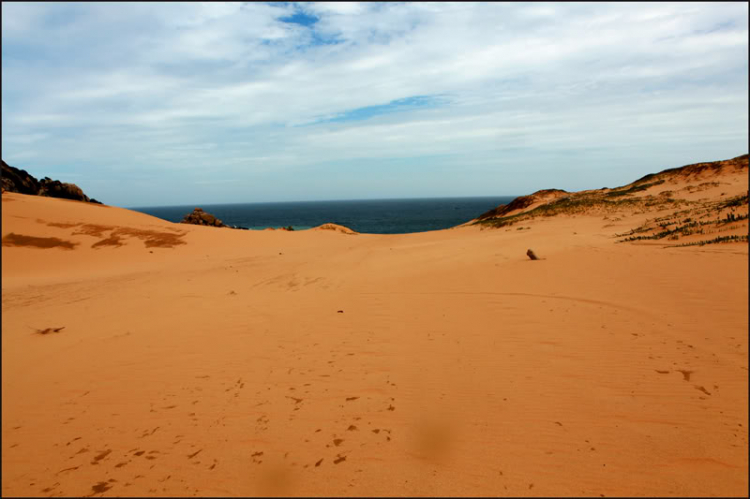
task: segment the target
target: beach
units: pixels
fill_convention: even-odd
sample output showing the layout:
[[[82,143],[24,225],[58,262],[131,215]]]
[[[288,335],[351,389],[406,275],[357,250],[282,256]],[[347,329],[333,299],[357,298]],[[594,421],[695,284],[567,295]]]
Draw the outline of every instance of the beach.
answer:
[[[446,230],[400,235],[353,234],[338,230],[250,231],[176,224],[122,208],[5,192],[2,198],[2,494],[17,496],[246,496],[250,495],[357,496],[747,496],[748,484],[748,243],[666,247],[667,239],[620,242],[630,230],[676,211],[668,206],[643,209],[624,206],[615,213],[575,212],[525,219],[508,226],[466,225]],[[632,192],[637,196],[670,190],[675,199],[716,201],[747,193],[746,156],[744,170],[722,173],[709,179],[679,178]],[[746,218],[729,232],[747,235]],[[541,258],[534,262],[525,255],[530,248]],[[747,215],[747,199],[737,212]]]

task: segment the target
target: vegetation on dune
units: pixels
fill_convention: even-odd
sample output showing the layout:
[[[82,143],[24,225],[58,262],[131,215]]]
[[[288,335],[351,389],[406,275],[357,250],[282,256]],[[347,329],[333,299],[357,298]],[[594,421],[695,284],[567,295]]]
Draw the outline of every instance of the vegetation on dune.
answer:
[[[691,236],[689,241],[680,244],[663,245],[666,247],[699,246],[710,244],[738,242],[748,243],[748,234],[736,234],[743,230],[747,233],[748,207],[748,193],[714,201],[681,199],[677,193],[684,191],[692,193],[718,187],[723,184],[715,179],[688,185],[676,191],[667,189],[655,194],[633,195],[660,185],[671,179],[696,180],[718,175],[724,172],[740,172],[748,169],[748,156],[744,155],[731,160],[695,164],[647,175],[628,185],[616,188],[576,193],[548,190],[517,198],[507,205],[502,205],[481,215],[472,225],[496,228],[505,227],[540,217],[549,217],[561,214],[575,215],[582,214],[592,215],[627,210],[636,215],[649,212],[673,209],[671,214],[646,220],[643,224],[624,233],[614,235],[618,242],[657,241],[665,239],[675,241]],[[517,227],[521,230],[529,227]],[[539,203],[537,207],[528,209]]]
[[[651,187],[662,184],[666,181],[663,180],[659,180],[651,183],[634,184],[630,187],[626,189],[620,188],[611,191],[605,194],[605,196],[610,197],[615,197],[627,195],[637,192],[643,191]],[[617,190],[622,189],[624,190]]]
[[[746,154],[729,160],[692,164],[675,168],[666,169],[658,173],[648,174],[634,182],[634,184],[645,182],[658,177],[672,176],[677,175],[696,175],[720,171],[725,168],[740,170],[748,167],[748,155]]]
[[[639,227],[632,229],[626,233],[616,234],[615,237],[622,238],[617,242],[630,242],[644,240],[658,240],[666,238],[670,240],[678,240],[683,237],[699,234],[709,234],[734,230],[742,226],[735,223],[748,220],[748,213],[737,213],[734,208],[747,206],[748,197],[746,193],[725,200],[692,204],[690,209],[676,211],[669,215],[647,220]],[[717,236],[711,240],[693,241],[678,245],[670,245],[669,247],[703,245],[724,242],[747,242],[747,236],[733,234]]]
[[[698,246],[702,246],[708,244],[712,244],[732,242],[743,242],[748,243],[748,235],[730,235],[728,236],[719,236],[713,239],[709,240],[690,242],[677,245],[670,245],[664,247],[677,247]]]
[[[628,198],[613,200],[604,198],[599,194],[589,194],[591,195],[567,196],[539,206],[529,211],[501,217],[476,220],[473,225],[477,224],[497,228],[512,225],[520,221],[535,218],[539,216],[548,217],[560,214],[580,214],[590,212],[594,210],[611,211],[628,206],[635,206],[642,203],[641,199]]]
[[[501,205],[480,215],[472,224],[498,228],[510,225],[522,220],[532,219],[538,216],[553,216],[559,214],[571,214],[608,212],[627,207],[637,207],[645,211],[661,210],[669,207],[694,206],[697,202],[673,197],[675,193],[670,190],[661,191],[658,195],[631,196],[634,194],[665,183],[667,180],[676,178],[693,179],[719,174],[726,171],[739,172],[748,169],[748,155],[743,155],[732,159],[707,163],[697,163],[646,175],[630,184],[609,190],[605,189],[570,194],[564,191],[552,189],[537,192],[528,196],[520,196],[507,205]],[[681,190],[693,192],[719,186],[720,182],[709,180],[696,185],[689,185]],[[745,195],[726,201],[722,208],[747,206],[749,196]],[[544,203],[534,209],[510,215],[509,213],[524,210],[539,202]],[[550,194],[563,196],[546,203]]]
[[[513,203],[490,210],[472,224],[495,228],[505,227],[540,217],[549,217],[561,214],[591,214],[616,212],[625,209],[634,210],[638,213],[654,211],[662,211],[671,207],[678,208],[668,215],[646,220],[642,225],[627,232],[615,235],[619,242],[628,242],[666,239],[672,242],[688,236],[713,234],[738,230],[747,219],[748,194],[712,202],[675,199],[672,191],[663,191],[657,195],[630,196],[636,193],[664,183],[663,179],[648,177],[626,187],[606,192],[589,192],[568,194],[524,212],[501,216],[507,213],[528,207],[543,199],[537,194],[516,199]],[[748,242],[747,235],[729,234],[716,234],[713,239],[695,240],[679,245],[671,245],[667,247],[701,245],[728,242]]]
[[[662,231],[655,234],[644,236],[632,236],[617,242],[627,242],[641,240],[653,240],[660,239],[677,234],[684,236],[696,233],[703,233],[703,229],[693,230],[695,228],[700,226],[701,222],[693,222],[678,226],[673,229],[662,230]],[[640,228],[642,232],[648,230],[653,230],[650,228]]]
[[[720,209],[726,208],[742,206],[748,206],[748,194],[738,196],[729,199],[721,204],[720,205]]]

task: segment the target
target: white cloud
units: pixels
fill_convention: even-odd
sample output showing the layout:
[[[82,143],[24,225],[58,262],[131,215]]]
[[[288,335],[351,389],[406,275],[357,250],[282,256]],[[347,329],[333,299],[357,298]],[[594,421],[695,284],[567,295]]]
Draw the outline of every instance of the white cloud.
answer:
[[[315,2],[308,4],[308,8],[310,11],[320,15],[332,14],[333,15],[358,15],[364,12],[367,6],[357,2],[345,2]]]
[[[12,144],[25,145],[32,144],[48,138],[51,135],[47,133],[29,133],[27,134],[8,134],[3,136],[3,140],[8,142]]]

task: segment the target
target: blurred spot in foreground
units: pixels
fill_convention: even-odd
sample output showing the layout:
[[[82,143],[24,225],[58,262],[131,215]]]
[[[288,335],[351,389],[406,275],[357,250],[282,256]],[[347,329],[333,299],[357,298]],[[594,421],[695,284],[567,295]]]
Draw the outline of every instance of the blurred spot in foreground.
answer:
[[[292,495],[295,484],[295,474],[289,467],[282,462],[269,462],[260,465],[256,468],[257,486],[258,495],[270,497],[287,496]]]
[[[434,413],[426,412],[414,422],[409,436],[411,452],[417,458],[435,462],[442,462],[454,456],[458,437],[458,425],[456,419],[445,413]]]

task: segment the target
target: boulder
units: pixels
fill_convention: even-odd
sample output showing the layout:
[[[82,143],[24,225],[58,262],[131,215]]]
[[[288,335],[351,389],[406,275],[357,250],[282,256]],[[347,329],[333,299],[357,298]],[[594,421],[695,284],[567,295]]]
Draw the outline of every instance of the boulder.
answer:
[[[62,182],[45,177],[39,182],[40,186],[38,194],[42,196],[68,199],[89,202],[89,198],[83,192],[79,187],[74,184]]]
[[[5,191],[31,195],[37,195],[40,187],[39,183],[34,177],[24,170],[13,167],[2,161],[2,187]]]
[[[220,227],[227,227],[221,220],[197,207],[193,211],[193,212],[185,216],[180,223]]]

